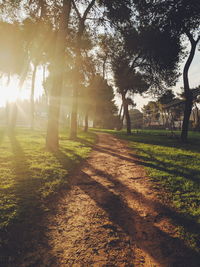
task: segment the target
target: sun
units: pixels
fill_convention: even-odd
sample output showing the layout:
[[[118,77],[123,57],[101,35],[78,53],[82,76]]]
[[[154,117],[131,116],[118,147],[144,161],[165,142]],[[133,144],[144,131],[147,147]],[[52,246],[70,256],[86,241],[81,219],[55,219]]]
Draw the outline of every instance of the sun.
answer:
[[[15,102],[19,99],[21,98],[19,88],[18,90],[18,85],[16,80],[12,79],[8,84],[3,83],[0,88],[1,94],[0,104],[3,106],[5,106],[7,102],[12,103],[10,102]]]
[[[17,101],[18,100],[28,99],[30,94],[25,88],[23,88],[19,89],[19,81],[17,78],[13,77],[11,77],[9,84],[4,78],[0,84],[0,92],[1,96],[0,101],[0,106],[5,106],[7,102],[8,103],[12,103]]]

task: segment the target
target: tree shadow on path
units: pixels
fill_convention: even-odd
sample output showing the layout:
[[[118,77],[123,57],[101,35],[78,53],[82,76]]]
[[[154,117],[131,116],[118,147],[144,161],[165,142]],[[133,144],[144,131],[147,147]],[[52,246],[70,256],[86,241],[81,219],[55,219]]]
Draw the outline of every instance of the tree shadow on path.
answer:
[[[128,153],[130,157],[124,156],[123,155],[112,152],[108,149],[100,147],[101,146],[96,146],[96,150],[100,152],[108,154],[114,157],[117,159],[123,160],[140,166],[154,168],[158,170],[163,171],[170,174],[174,174],[182,176],[194,182],[199,184],[200,182],[199,178],[194,176],[194,177],[189,176],[190,171],[191,170],[183,166],[180,170],[180,167],[173,164],[169,166],[153,157],[150,153],[149,153],[152,158],[155,162],[156,163],[152,163],[146,162],[150,159],[149,158],[142,156],[136,155],[132,153]],[[168,215],[173,221],[176,224],[184,227],[187,231],[191,233],[198,234],[200,233],[200,225],[196,222],[191,217],[185,216],[177,211],[171,208],[165,206],[163,207]],[[175,168],[175,170],[170,170],[171,166]],[[196,174],[199,176],[199,173]],[[146,150],[145,153],[147,153]]]
[[[96,204],[106,212],[110,220],[114,224],[119,226],[125,233],[129,235],[133,243],[134,244],[149,255],[161,266],[167,266],[166,263],[167,262],[171,264],[168,266],[181,266],[179,267],[188,266],[193,266],[197,267],[200,259],[198,254],[193,251],[189,248],[184,245],[182,241],[177,238],[173,238],[158,228],[146,218],[140,216],[137,211],[134,210],[127,205],[118,194],[113,193],[100,183],[96,181],[90,176],[86,172],[81,172],[80,176],[82,180],[76,184],[97,203]],[[150,229],[151,236],[147,237]],[[138,239],[138,235],[142,234],[143,236]],[[154,238],[154,242],[152,244],[152,238]],[[142,231],[140,233],[137,231]]]
[[[89,196],[93,199],[98,206],[105,211],[110,221],[115,225],[119,226],[125,234],[126,233],[130,238],[132,244],[139,248],[153,258],[160,266],[189,267],[199,267],[200,255],[185,245],[182,240],[173,237],[157,227],[154,222],[142,216],[135,210],[127,205],[122,196],[125,191],[132,194],[133,200],[142,199],[142,204],[148,206],[152,205],[157,206],[158,211],[166,212],[167,216],[171,217],[181,223],[182,217],[166,207],[148,200],[141,193],[129,189],[113,176],[95,168],[89,164],[76,174],[76,185]],[[120,159],[131,163],[143,165],[140,161],[108,151],[109,149],[96,145],[94,151],[108,154],[116,158],[116,160]],[[118,192],[117,193],[113,193],[108,186],[105,186],[93,177],[98,176],[103,179],[113,183],[113,185]],[[90,175],[83,169],[87,168],[94,173]],[[189,222],[185,222],[186,225]]]

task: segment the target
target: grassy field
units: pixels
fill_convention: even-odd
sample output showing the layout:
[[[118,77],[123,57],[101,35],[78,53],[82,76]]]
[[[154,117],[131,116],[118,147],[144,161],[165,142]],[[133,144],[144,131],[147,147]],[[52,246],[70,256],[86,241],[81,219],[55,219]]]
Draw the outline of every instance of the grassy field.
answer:
[[[171,217],[178,226],[181,238],[187,241],[188,245],[200,251],[200,133],[189,133],[189,143],[184,145],[180,141],[178,137],[179,136],[179,132],[174,133],[177,135],[172,137],[170,132],[165,131],[143,130],[134,131],[132,136],[127,136],[125,132],[107,131],[114,134],[121,138],[128,140],[131,148],[137,152],[138,162],[141,165],[145,167],[149,175],[155,183],[155,187],[159,188],[161,185],[167,193],[165,197],[170,200],[172,205],[176,208],[177,212],[174,214],[171,213]]]
[[[40,131],[21,130],[17,130],[15,135],[8,135],[2,128],[0,131],[0,168],[1,172],[0,179],[0,231],[5,231],[10,225],[31,220],[33,216],[44,211],[46,208],[44,205],[46,199],[58,192],[61,187],[67,186],[68,181],[67,179],[68,173],[74,169],[81,161],[83,159],[87,157],[95,140],[95,134],[91,133],[79,133],[79,138],[75,141],[71,141],[67,139],[68,133],[64,131],[61,136],[60,146],[60,150],[58,153],[54,154],[45,151],[45,133]],[[3,242],[0,238],[0,243]]]

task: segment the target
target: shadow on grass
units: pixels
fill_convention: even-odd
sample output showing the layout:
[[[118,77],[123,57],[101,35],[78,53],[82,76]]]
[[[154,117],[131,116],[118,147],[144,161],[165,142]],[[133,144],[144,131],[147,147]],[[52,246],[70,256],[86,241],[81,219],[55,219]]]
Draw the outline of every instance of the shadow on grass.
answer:
[[[37,215],[38,217],[41,213],[39,201],[39,194],[38,189],[40,188],[41,180],[39,179],[34,179],[26,156],[22,148],[15,135],[16,134],[9,134],[8,137],[9,137],[13,154],[12,161],[12,168],[15,178],[14,182],[8,193],[15,202],[16,204],[15,209],[16,215],[9,223],[6,229],[2,230],[1,235],[2,247],[1,253],[3,256],[5,266],[9,266],[13,259],[26,248],[30,246],[26,240],[33,238],[33,233],[31,232],[31,228],[34,223]]]
[[[84,145],[88,147],[89,145],[89,147],[93,147],[94,143],[93,141],[89,141],[84,139],[84,138],[77,137],[75,140],[75,141],[79,142]]]
[[[121,131],[113,131],[93,129],[92,131],[102,133],[109,133],[115,135],[121,139],[145,144],[156,145],[166,147],[177,148],[195,152],[200,152],[200,134],[191,132],[189,135],[189,139],[188,143],[184,144],[181,142],[180,138],[180,134],[175,133],[175,136],[173,136],[167,131],[153,131],[155,130],[147,131],[143,130],[137,131],[133,131],[131,135],[127,135],[125,132]]]
[[[80,163],[83,159],[82,157],[75,153],[74,152],[72,149],[62,148],[64,149],[57,151],[59,152],[54,152],[53,154],[57,159],[59,161],[63,168],[70,172],[74,170],[76,165],[76,164]],[[68,155],[67,157],[67,153],[69,153],[73,156],[72,157],[71,159]]]
[[[190,180],[194,183],[196,183],[199,187],[200,185],[200,174],[198,170],[195,170],[191,168],[186,168],[186,167],[170,163],[163,162],[162,160],[158,160],[157,158],[153,156],[153,153],[149,153],[146,151],[142,149],[136,149],[140,152],[146,153],[149,156],[145,156],[137,155],[138,160],[138,164],[142,165],[146,167],[152,168],[172,175],[183,177],[188,180]],[[132,154],[133,158],[135,155],[130,153],[131,156]],[[174,159],[174,162],[176,162],[176,159]]]
[[[44,214],[44,208],[51,208],[51,200],[55,198],[55,195],[51,194],[46,200],[41,199],[41,188],[45,182],[53,183],[55,179],[60,178],[56,172],[57,177],[54,177],[54,175],[48,174],[48,180],[45,180],[41,173],[32,171],[31,167],[28,161],[28,155],[24,151],[15,134],[10,134],[8,135],[10,142],[13,155],[11,159],[12,161],[12,168],[14,176],[14,182],[11,188],[8,189],[9,192],[16,201],[17,215],[17,219],[13,220],[6,229],[2,230],[0,243],[0,265],[7,266],[12,265],[19,256],[23,258],[26,253],[34,250],[37,251],[37,245],[43,242],[49,243],[45,240],[46,231],[40,223]],[[58,153],[53,153],[53,155],[61,165],[63,169],[67,170],[68,174],[75,170],[77,164],[81,162],[84,159],[72,149],[63,147]],[[92,143],[88,142],[83,139],[76,140],[86,146],[92,146]],[[54,189],[60,192],[61,186],[63,187],[64,183],[62,183],[60,187]],[[35,266],[42,264],[40,260]],[[66,176],[62,178],[66,181]],[[59,168],[59,164],[55,166]]]
[[[145,144],[156,145],[164,147],[175,148],[182,149],[195,152],[200,152],[200,134],[199,137],[190,137],[188,143],[184,144],[181,142],[179,138],[174,138],[166,134],[161,134],[155,135],[150,133],[146,134],[142,132],[141,134],[134,133],[130,136],[128,136],[124,134],[119,132],[120,133],[115,132],[114,134],[120,138],[124,139],[128,141],[131,141]]]
[[[42,182],[42,180],[40,179],[36,179],[33,177],[33,173],[31,172],[30,165],[27,161],[27,157],[22,148],[15,135],[9,135],[13,153],[13,170],[16,178],[15,179],[15,183],[13,186],[15,194],[16,199],[18,199],[19,207],[20,205],[20,211],[18,212],[22,213],[22,217],[24,220],[24,212],[27,211],[27,207],[32,207],[30,208],[38,207],[39,194],[38,190]],[[29,210],[28,212],[30,214],[31,214]]]

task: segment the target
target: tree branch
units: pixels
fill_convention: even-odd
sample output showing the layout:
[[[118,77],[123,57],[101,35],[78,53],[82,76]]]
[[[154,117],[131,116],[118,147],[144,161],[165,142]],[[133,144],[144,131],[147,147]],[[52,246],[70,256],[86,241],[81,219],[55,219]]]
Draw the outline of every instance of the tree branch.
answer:
[[[83,15],[83,21],[85,21],[89,12],[94,5],[95,4],[95,0],[92,0],[86,9]]]
[[[139,53],[134,59],[130,67],[130,68],[132,71],[135,67],[135,65],[138,59],[140,59],[141,55],[141,53]],[[137,64],[139,64],[138,62]]]
[[[95,0],[92,0],[86,9],[82,17],[81,14],[78,9],[76,5],[75,0],[72,0],[72,4],[78,17],[78,19],[84,23],[87,18],[87,16],[91,9],[94,5],[95,4]]]
[[[72,0],[72,4],[74,8],[76,13],[77,13],[78,18],[81,19],[81,15],[76,5],[74,0]]]
[[[195,41],[192,34],[190,32],[184,25],[183,28],[183,29],[189,40],[190,40],[191,44],[194,44],[195,42]]]
[[[196,41],[196,43],[197,45],[200,40],[200,35],[199,35]]]

